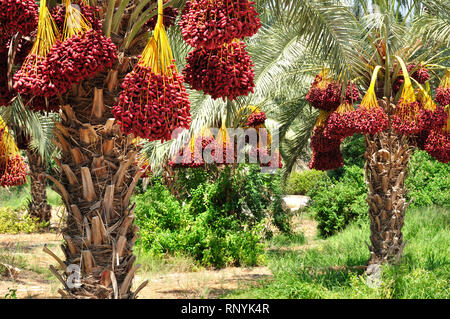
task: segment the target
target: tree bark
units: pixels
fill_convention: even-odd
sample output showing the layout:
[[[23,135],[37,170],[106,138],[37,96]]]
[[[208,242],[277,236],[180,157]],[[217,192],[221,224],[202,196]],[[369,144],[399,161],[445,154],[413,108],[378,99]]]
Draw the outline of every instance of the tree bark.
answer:
[[[369,206],[370,227],[371,233],[370,238],[371,244],[369,248],[371,254],[369,264],[394,263],[400,261],[405,243],[403,238],[402,229],[404,223],[405,211],[408,205],[405,198],[405,180],[407,176],[407,167],[413,148],[411,148],[407,137],[403,135],[397,135],[389,124],[389,129],[376,135],[366,135],[366,151],[365,156],[366,160],[365,171],[367,182],[369,189],[367,199]],[[384,101],[378,101],[384,108],[388,115],[392,114],[392,105]]]
[[[47,183],[46,168],[46,164],[39,154],[29,149],[26,150],[30,172],[31,192],[31,201],[29,204],[28,210],[31,217],[38,220],[40,222],[49,222],[51,217],[51,206],[47,202],[47,194],[46,189]]]
[[[118,95],[117,87],[108,91],[107,74],[101,74],[94,79],[74,87],[65,101],[67,105],[63,106],[61,113],[62,122],[55,127],[56,143],[63,153],[58,161],[60,174],[57,178],[49,177],[55,181],[55,190],[61,194],[68,214],[66,227],[62,231],[65,241],[62,247],[65,257],[64,266],[75,265],[81,268],[81,287],[75,288],[66,285],[73,274],[65,270],[60,279],[66,289],[59,292],[64,298],[121,299],[135,298],[138,291],[131,292],[132,279],[139,265],[133,265],[136,259],[133,253],[133,247],[137,237],[138,227],[134,225],[134,206],[130,206],[130,198],[137,182],[142,174],[135,165],[137,149],[133,142],[133,137],[122,134],[110,111]]]

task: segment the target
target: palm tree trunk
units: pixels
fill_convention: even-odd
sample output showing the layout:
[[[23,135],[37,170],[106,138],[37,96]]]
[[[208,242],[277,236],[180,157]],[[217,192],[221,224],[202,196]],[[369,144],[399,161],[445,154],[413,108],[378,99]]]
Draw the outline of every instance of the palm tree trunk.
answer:
[[[49,222],[51,217],[51,206],[47,202],[47,197],[46,188],[47,184],[46,167],[46,163],[38,153],[33,151],[28,148],[26,151],[27,155],[30,172],[31,192],[31,201],[29,204],[28,210],[31,217],[36,219],[40,222]]]
[[[110,81],[117,82],[117,76],[107,77],[103,74],[74,88],[61,112],[62,122],[56,125],[55,133],[58,145],[62,152],[61,158],[57,162],[61,172],[59,178],[50,177],[55,183],[55,188],[61,195],[68,213],[67,224],[63,232],[65,242],[62,247],[66,260],[59,264],[64,268],[70,265],[80,266],[81,272],[81,288],[68,286],[67,281],[71,280],[71,273],[66,271],[61,277],[54,269],[52,271],[65,286],[65,290],[58,291],[65,298],[113,298],[120,299],[135,298],[137,293],[146,283],[132,293],[130,289],[134,275],[138,267],[133,265],[136,259],[133,253],[133,247],[137,237],[138,227],[134,225],[134,205],[130,207],[130,198],[137,182],[142,174],[135,165],[137,149],[133,142],[133,137],[123,135],[111,114],[110,109],[118,95],[117,86]]]
[[[369,248],[371,254],[369,264],[380,264],[388,262],[396,262],[401,258],[404,245],[402,230],[404,223],[405,212],[407,205],[405,198],[405,180],[407,176],[407,165],[411,155],[412,149],[409,144],[406,136],[398,136],[389,125],[389,129],[381,133],[374,135],[366,135],[366,151],[365,155],[366,161],[365,169],[366,177],[369,189],[367,200],[369,207],[369,215],[371,223],[371,234],[370,236],[371,244]],[[380,105],[384,105],[388,115],[392,113],[392,106],[384,101],[380,101]]]

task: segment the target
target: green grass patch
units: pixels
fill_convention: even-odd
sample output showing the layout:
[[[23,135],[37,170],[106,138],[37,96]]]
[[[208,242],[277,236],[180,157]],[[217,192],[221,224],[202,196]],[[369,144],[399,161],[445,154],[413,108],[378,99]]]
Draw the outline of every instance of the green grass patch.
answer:
[[[199,270],[200,268],[192,257],[181,255],[169,256],[159,256],[149,253],[138,255],[139,247],[135,247],[135,251],[137,255],[137,263],[141,265],[140,271],[145,272],[145,274],[164,274],[174,272],[190,272]]]
[[[14,209],[21,209],[25,210],[28,204],[31,199],[30,187],[29,182],[21,186],[13,187],[7,189],[5,188],[0,188],[0,207],[4,207]],[[62,199],[59,194],[58,194],[49,187],[47,187],[47,199],[48,203],[52,206],[59,206],[63,205]]]
[[[268,255],[268,264],[274,276],[272,281],[261,282],[258,287],[237,291],[226,296],[226,298],[276,298],[285,299],[326,298],[345,299],[364,298],[408,299],[425,298],[433,299],[450,297],[449,284],[449,273],[450,265],[448,243],[450,239],[450,210],[446,208],[434,208],[411,209],[407,212],[404,229],[404,237],[408,241],[405,248],[403,261],[399,265],[391,266],[384,266],[382,275],[383,283],[379,288],[369,288],[366,283],[366,277],[363,269],[357,266],[365,265],[369,257],[369,252],[365,242],[369,242],[369,226],[367,221],[360,221],[352,224],[341,232],[323,241],[321,245],[316,248],[295,251],[289,250],[269,250]]]
[[[306,243],[306,239],[303,233],[295,233],[291,234],[280,234],[273,236],[269,242],[269,245],[275,247],[280,247],[284,246],[286,247],[298,245],[302,245]]]

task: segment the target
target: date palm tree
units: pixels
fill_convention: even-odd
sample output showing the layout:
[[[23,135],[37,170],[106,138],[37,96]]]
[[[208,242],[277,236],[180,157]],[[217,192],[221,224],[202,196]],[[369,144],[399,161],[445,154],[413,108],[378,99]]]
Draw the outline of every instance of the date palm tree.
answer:
[[[374,1],[306,1],[267,1],[267,6],[274,16],[281,17],[286,27],[297,28],[299,39],[304,42],[306,49],[303,55],[297,57],[297,61],[308,60],[311,55],[315,57],[318,69],[325,67],[330,68],[345,84],[349,80],[355,81],[363,92],[367,90],[372,72],[378,64],[382,67],[378,77],[376,94],[380,104],[389,116],[393,114],[399,95],[394,94],[393,85],[399,75],[400,67],[396,55],[409,63],[421,63],[430,67],[435,77],[430,81],[436,83],[443,70],[449,57],[450,29],[450,7],[448,2],[439,0],[413,1],[396,1],[392,0]],[[396,133],[390,127],[383,133],[372,135],[366,135],[366,181],[369,190],[367,199],[371,224],[370,264],[379,264],[396,261],[401,258],[404,242],[402,231],[405,213],[408,204],[405,199],[405,191],[404,182],[407,176],[407,166],[414,144],[412,140]],[[299,116],[307,119],[308,109],[307,103],[299,95],[298,102],[289,101],[281,111],[281,131],[285,132],[291,129],[295,131],[294,135],[285,139],[283,154],[287,163],[287,173],[291,169],[298,157],[303,155],[314,121],[314,116],[310,116],[310,121],[299,120]],[[285,82],[279,81],[282,85],[290,82],[306,70],[302,67],[298,69],[295,65],[286,72]],[[279,89],[277,93],[282,96],[288,91],[304,91],[309,89],[309,85],[292,88],[288,85]]]
[[[96,74],[94,78],[84,80],[73,86],[69,92],[59,97],[61,106],[60,120],[55,123],[54,142],[62,153],[55,161],[59,170],[59,174],[46,176],[54,183],[54,188],[61,196],[67,212],[67,223],[63,231],[64,243],[62,247],[65,257],[65,261],[59,258],[48,249],[43,249],[55,258],[63,272],[51,266],[51,270],[64,286],[59,292],[63,298],[106,298],[125,299],[136,298],[137,294],[148,282],[143,283],[133,293],[131,289],[134,276],[140,265],[135,265],[136,258],[133,253],[133,247],[137,237],[138,227],[134,225],[134,206],[130,204],[130,199],[136,184],[142,174],[135,165],[138,150],[133,137],[122,134],[111,112],[111,108],[116,104],[120,91],[120,83],[128,72],[132,69],[147,40],[148,32],[143,26],[152,17],[156,15],[157,2],[148,0],[140,1],[125,0],[119,1],[100,1],[88,1],[92,5],[96,5],[100,8],[99,17],[103,24],[103,35],[111,38],[118,48],[118,61],[112,69]],[[185,1],[171,0],[164,5],[179,6]],[[73,276],[77,276],[76,285],[70,285]]]
[[[0,108],[0,114],[5,120],[15,137],[17,143],[21,149],[25,150],[29,167],[30,185],[31,200],[28,206],[28,212],[31,217],[41,222],[49,222],[51,215],[51,207],[47,201],[47,163],[56,149],[51,141],[53,134],[53,122],[52,118],[35,113],[27,109],[22,103],[19,96],[11,102],[9,106]]]

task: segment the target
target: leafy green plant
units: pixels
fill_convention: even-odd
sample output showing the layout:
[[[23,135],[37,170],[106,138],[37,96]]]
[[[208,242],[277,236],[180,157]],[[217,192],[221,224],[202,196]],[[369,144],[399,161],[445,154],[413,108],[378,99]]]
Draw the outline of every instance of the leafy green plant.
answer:
[[[255,265],[260,262],[263,251],[262,239],[264,233],[263,229],[265,222],[265,218],[253,219],[241,214],[242,197],[237,196],[241,186],[235,183],[235,179],[226,170],[215,183],[202,183],[190,192],[190,199],[183,200],[184,204],[173,196],[160,182],[155,181],[152,187],[145,193],[136,197],[136,210],[137,222],[141,229],[141,237],[137,245],[141,245],[146,252],[161,256],[165,254],[174,255],[181,254],[190,256],[203,266],[223,267],[229,265]]]
[[[11,234],[24,233],[31,233],[36,232],[47,225],[34,221],[29,215],[23,213],[24,209],[16,209],[16,210],[9,208],[0,208],[0,233],[7,233]]]
[[[338,180],[328,178],[324,178],[318,183],[317,187],[308,193],[311,198],[311,204],[308,210],[313,213],[314,217],[318,222],[318,227],[321,235],[325,237],[332,235],[346,226],[351,221],[366,215],[368,207],[365,201],[366,195],[366,190],[363,178],[363,169],[357,166],[346,167],[343,176]]]
[[[17,299],[16,293],[17,291],[17,289],[15,289],[9,288],[8,292],[5,296],[4,299]]]
[[[409,173],[406,184],[408,191],[407,199],[413,199],[410,207],[421,207],[435,205],[450,207],[450,165],[448,164],[441,163],[435,160],[424,151],[416,151],[413,155],[409,163],[408,169]]]
[[[319,171],[312,169],[314,170],[306,170],[299,172],[292,172],[287,182],[286,193],[292,195],[305,195],[311,190],[316,187],[319,181],[326,172]]]

